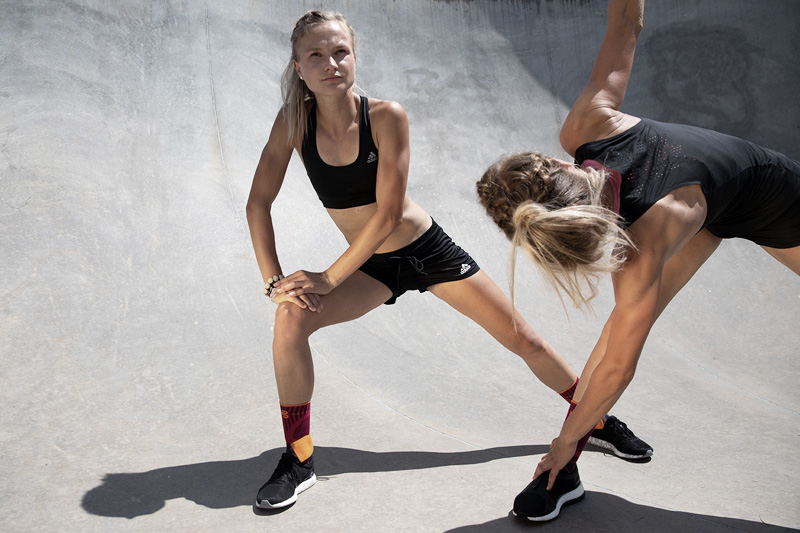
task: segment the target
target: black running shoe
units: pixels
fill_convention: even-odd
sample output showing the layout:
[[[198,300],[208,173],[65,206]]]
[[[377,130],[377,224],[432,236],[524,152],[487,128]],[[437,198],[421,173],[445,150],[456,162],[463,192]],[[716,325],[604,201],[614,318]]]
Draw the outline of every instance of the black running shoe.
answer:
[[[517,517],[524,520],[540,522],[548,521],[557,517],[562,507],[580,501],[584,496],[584,489],[579,477],[577,465],[572,473],[568,473],[564,470],[560,471],[551,490],[547,491],[547,486],[549,471],[542,474],[528,485],[515,499],[512,513]]]
[[[642,459],[653,455],[653,448],[648,444],[640,439],[621,421],[614,416],[609,416],[602,429],[594,429],[588,441],[588,443],[608,450],[617,456],[626,459]]]
[[[283,453],[279,462],[271,477],[258,491],[256,499],[256,506],[265,509],[273,509],[282,508],[292,504],[297,500],[297,495],[313,486],[317,480],[313,468],[313,456],[301,463],[288,446],[287,451]]]

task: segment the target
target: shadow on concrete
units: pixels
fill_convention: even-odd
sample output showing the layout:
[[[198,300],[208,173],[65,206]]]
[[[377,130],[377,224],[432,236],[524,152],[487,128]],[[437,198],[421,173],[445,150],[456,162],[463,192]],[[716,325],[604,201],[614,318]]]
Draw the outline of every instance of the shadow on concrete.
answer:
[[[459,527],[448,531],[448,533],[486,533],[516,531],[543,531],[552,532],[571,531],[636,531],[653,533],[694,532],[709,533],[739,531],[754,533],[768,532],[772,533],[795,530],[759,522],[691,513],[657,508],[642,504],[634,503],[614,495],[600,492],[586,491],[586,497],[577,505],[563,508],[559,518],[551,522],[539,523],[524,522],[514,517],[510,511],[507,515],[485,523]]]
[[[155,513],[164,507],[167,500],[183,498],[212,509],[252,506],[254,514],[266,517],[277,513],[264,511],[253,506],[254,494],[277,462],[283,450],[276,448],[249,459],[200,463],[162,468],[140,473],[121,473],[107,474],[100,485],[88,491],[82,499],[83,510],[95,515],[130,519]],[[522,522],[509,514],[488,522],[452,529],[453,533],[517,531],[545,528],[549,531],[597,531],[600,523],[602,530],[624,530],[655,531],[726,531],[773,532],[790,530],[769,524],[662,509],[632,502],[611,494],[587,491],[587,497],[577,506],[565,508],[561,513],[569,515],[569,520],[539,524]],[[494,460],[543,454],[549,447],[545,445],[520,445],[461,452],[433,452],[423,451],[379,452],[337,447],[315,447],[318,478],[322,480],[343,474],[402,471],[486,463]],[[597,448],[587,447],[587,451],[601,451]],[[290,506],[277,512],[290,510]]]
[[[218,509],[252,505],[256,491],[273,470],[284,449],[272,449],[250,459],[201,463],[161,468],[141,473],[115,473],[106,475],[101,485],[90,490],[83,496],[82,507],[89,513],[102,516],[131,518],[154,513],[163,508],[167,500],[183,498],[212,509]],[[394,452],[378,452],[336,447],[315,447],[316,470],[319,479],[350,473],[369,473],[401,471],[486,463],[494,460],[546,453],[549,447],[544,445],[525,445],[489,448],[491,449],[447,453],[414,451]]]

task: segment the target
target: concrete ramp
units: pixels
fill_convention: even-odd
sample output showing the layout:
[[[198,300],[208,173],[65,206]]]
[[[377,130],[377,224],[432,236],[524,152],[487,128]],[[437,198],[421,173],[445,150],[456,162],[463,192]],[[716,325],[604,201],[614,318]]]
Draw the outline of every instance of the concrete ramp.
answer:
[[[280,102],[278,80],[289,56],[289,33],[298,17],[318,1],[140,2],[0,0],[0,379],[3,410],[0,416],[0,530],[18,531],[513,531],[525,529],[508,515],[515,495],[525,486],[564,418],[565,404],[479,328],[430,295],[411,294],[356,321],[320,332],[312,338],[317,380],[312,412],[319,483],[284,513],[269,515],[252,510],[255,492],[271,472],[283,446],[271,361],[272,305],[264,297],[243,211],[252,175]],[[588,497],[547,527],[554,531],[775,531],[800,527],[800,395],[797,388],[800,279],[748,241],[726,241],[660,319],[646,347],[636,378],[614,411],[656,449],[652,462],[631,464],[589,448],[580,462]],[[533,148],[558,155],[558,128],[587,77],[605,28],[605,1],[331,1],[324,7],[344,11],[358,34],[358,82],[372,96],[400,101],[410,117],[412,152],[409,192],[502,287],[507,287],[509,246],[478,207],[473,186],[485,167],[506,151]],[[793,0],[661,0],[649,3],[625,111],[715,128],[800,157],[799,62],[800,3]],[[275,207],[279,251],[285,270],[326,268],[345,247],[295,158]],[[519,263],[516,302],[533,325],[580,370],[612,305],[611,284],[604,284],[592,315],[564,309],[530,264]]]

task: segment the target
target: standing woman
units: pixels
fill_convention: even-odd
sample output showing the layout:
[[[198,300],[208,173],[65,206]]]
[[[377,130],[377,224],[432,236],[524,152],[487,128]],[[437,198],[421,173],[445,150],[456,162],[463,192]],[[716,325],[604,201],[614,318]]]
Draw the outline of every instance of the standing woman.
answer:
[[[292,34],[292,58],[282,78],[284,105],[278,113],[256,170],[247,206],[247,216],[254,249],[267,294],[277,306],[274,326],[273,359],[287,449],[272,476],[257,493],[256,506],[276,509],[294,503],[298,494],[314,484],[313,449],[309,426],[314,374],[308,337],[320,328],[358,318],[383,303],[390,304],[407,290],[429,291],[482,326],[505,347],[521,357],[541,381],[569,401],[578,379],[561,356],[513,311],[509,300],[464,250],[456,245],[424,210],[405,195],[409,162],[409,138],[407,116],[398,103],[359,96],[354,92],[356,51],[353,30],[341,14],[311,11],[299,19]],[[293,150],[298,152],[320,200],[350,246],[323,272],[296,271],[284,278],[276,250],[270,207],[278,194]],[[653,451],[615,420],[617,431],[608,437],[617,448],[632,447],[633,454],[648,455]]]
[[[532,152],[504,157],[488,169],[477,185],[480,200],[499,228],[531,257],[558,289],[568,294],[576,305],[585,306],[594,294],[598,274],[612,272],[615,306],[583,371],[575,396],[577,404],[535,471],[533,482],[515,499],[514,514],[533,520],[554,519],[563,505],[581,498],[583,491],[575,463],[597,419],[612,407],[631,381],[648,334],[660,313],[720,244],[722,238],[741,237],[759,244],[771,255],[800,276],[800,164],[783,155],[731,136],[689,126],[665,124],[620,112],[643,19],[644,0],[610,0],[608,10],[608,26],[587,86],[582,91],[561,128],[560,138],[563,148],[576,159],[578,166]],[[588,293],[580,281],[588,281]]]

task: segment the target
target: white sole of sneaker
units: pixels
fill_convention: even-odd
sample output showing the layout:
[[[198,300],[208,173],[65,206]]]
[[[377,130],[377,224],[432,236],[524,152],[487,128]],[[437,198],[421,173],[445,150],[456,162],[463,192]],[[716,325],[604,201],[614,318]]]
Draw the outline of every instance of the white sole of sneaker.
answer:
[[[311,477],[296,487],[293,496],[282,502],[273,505],[266,501],[260,502],[256,501],[256,507],[263,509],[278,509],[286,507],[296,502],[298,495],[313,486],[316,481],[316,475],[312,473]]]
[[[590,437],[587,443],[601,448],[611,451],[615,456],[627,459],[641,459],[652,456],[653,452],[650,450],[643,455],[636,455],[628,454],[624,453],[619,450],[612,444],[608,442],[594,437]]]
[[[555,509],[549,514],[537,517],[532,517],[517,515],[517,513],[512,510],[514,516],[525,519],[532,522],[545,522],[556,518],[559,514],[562,507],[580,501],[584,496],[584,489],[581,481],[576,488],[562,496],[556,504]]]

